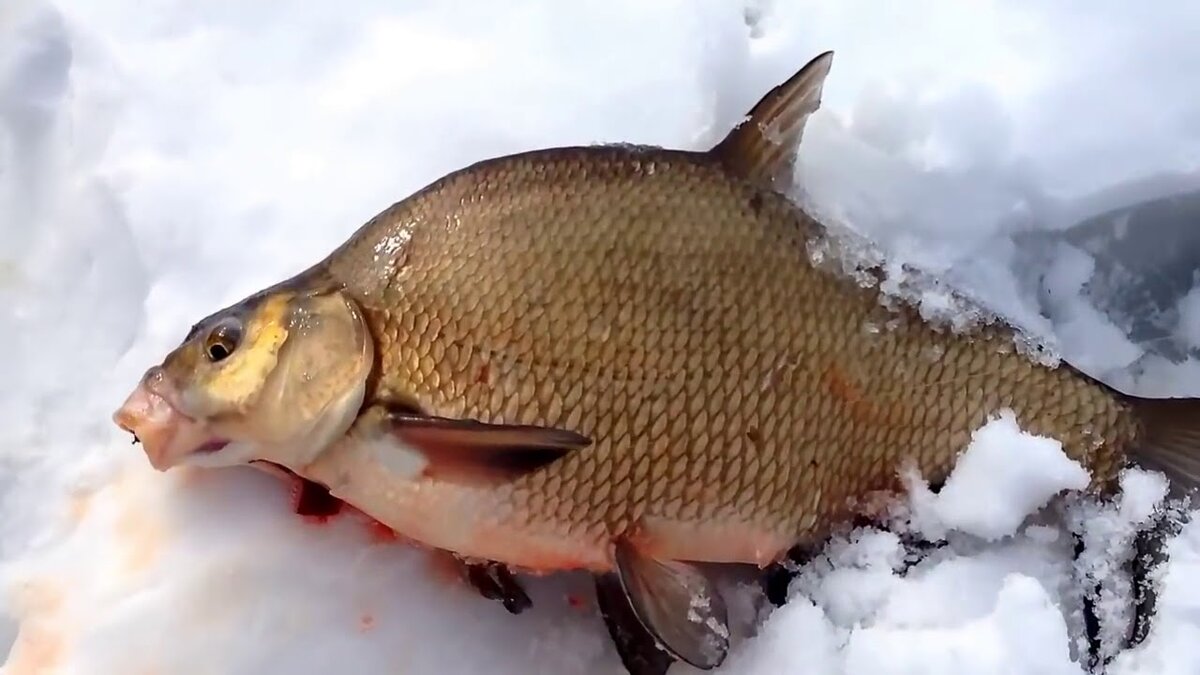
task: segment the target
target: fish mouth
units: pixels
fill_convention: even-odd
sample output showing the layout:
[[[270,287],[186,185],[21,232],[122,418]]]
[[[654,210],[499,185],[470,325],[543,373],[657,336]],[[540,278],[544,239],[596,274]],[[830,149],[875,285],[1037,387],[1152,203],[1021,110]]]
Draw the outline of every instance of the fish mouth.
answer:
[[[141,442],[151,466],[158,471],[165,471],[180,464],[189,457],[198,454],[212,454],[224,448],[230,441],[210,435],[201,423],[184,413],[173,402],[175,390],[159,366],[149,370],[123,404],[113,415],[113,420],[119,428],[133,434],[135,442]]]

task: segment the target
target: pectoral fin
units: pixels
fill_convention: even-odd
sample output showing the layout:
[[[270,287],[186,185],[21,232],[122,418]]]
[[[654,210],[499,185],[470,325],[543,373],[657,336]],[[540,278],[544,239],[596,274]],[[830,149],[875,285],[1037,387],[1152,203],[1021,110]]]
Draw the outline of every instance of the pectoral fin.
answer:
[[[530,425],[490,424],[468,419],[454,419],[424,415],[419,413],[380,411],[373,411],[379,417],[375,425],[420,455],[422,476],[433,479],[469,483],[508,481],[538,470],[556,461],[572,451],[588,446],[591,441],[586,437],[568,430]]]
[[[710,579],[696,567],[679,561],[660,561],[644,555],[625,539],[616,542],[615,557],[618,575],[633,611],[644,627],[669,654],[697,668],[707,670],[718,667],[725,660],[729,645],[727,614],[723,599]]]

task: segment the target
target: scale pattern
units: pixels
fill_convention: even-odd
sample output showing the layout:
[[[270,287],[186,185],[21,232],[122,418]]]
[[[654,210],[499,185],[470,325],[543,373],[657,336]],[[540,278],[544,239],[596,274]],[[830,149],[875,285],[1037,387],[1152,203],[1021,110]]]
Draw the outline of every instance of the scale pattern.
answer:
[[[648,519],[700,532],[706,525],[744,528],[793,541],[819,534],[871,491],[899,489],[898,471],[911,464],[934,482],[944,477],[976,427],[1006,407],[1032,432],[1054,436],[1104,484],[1115,475],[1138,428],[1130,411],[1109,392],[1067,368],[1046,368],[1015,352],[1009,330],[992,326],[967,337],[933,329],[908,309],[893,313],[880,305],[877,291],[814,267],[806,251],[822,229],[785,198],[733,177],[708,155],[632,147],[592,147],[540,151],[483,162],[448,176],[378,215],[330,258],[329,268],[365,306],[378,346],[379,367],[370,396],[376,400],[404,400],[436,415],[568,428],[592,437],[593,445],[508,486],[496,510],[484,517],[558,536],[607,540]]]

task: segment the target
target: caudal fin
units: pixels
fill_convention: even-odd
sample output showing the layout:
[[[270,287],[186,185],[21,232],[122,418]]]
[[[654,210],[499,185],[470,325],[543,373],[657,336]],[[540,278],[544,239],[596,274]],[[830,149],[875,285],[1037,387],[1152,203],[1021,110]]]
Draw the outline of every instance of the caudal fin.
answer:
[[[1135,463],[1145,468],[1164,472],[1175,489],[1190,492],[1200,488],[1200,399],[1146,399],[1132,399],[1132,405],[1143,427],[1139,441],[1130,453]]]
[[[796,155],[808,117],[819,108],[824,81],[830,70],[833,52],[827,51],[814,58],[792,77],[769,92],[752,108],[743,122],[736,127],[710,151],[733,173],[746,179],[778,191],[786,191],[792,182]]]

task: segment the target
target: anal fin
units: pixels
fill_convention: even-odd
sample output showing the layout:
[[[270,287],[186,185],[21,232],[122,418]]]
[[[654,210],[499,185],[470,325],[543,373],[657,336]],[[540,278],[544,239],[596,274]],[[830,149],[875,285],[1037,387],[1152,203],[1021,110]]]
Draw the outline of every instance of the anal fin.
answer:
[[[644,627],[668,653],[677,659],[703,670],[714,669],[723,663],[730,647],[726,606],[717,588],[703,572],[693,565],[678,561],[661,561],[645,555],[626,539],[622,538],[615,543],[615,558],[618,576],[632,610]]]

